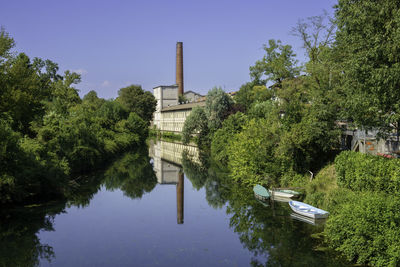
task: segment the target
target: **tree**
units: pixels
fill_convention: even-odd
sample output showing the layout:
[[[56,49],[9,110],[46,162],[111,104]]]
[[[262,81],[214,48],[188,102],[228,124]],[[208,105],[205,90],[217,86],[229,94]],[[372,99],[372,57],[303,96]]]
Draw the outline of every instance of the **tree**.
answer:
[[[285,79],[294,77],[300,73],[300,67],[297,66],[298,61],[295,59],[295,55],[290,45],[282,45],[280,40],[276,41],[270,38],[268,45],[264,44],[263,47],[266,53],[262,59],[257,61],[254,66],[250,66],[250,75],[254,81],[259,82],[265,84],[269,81],[279,84]]]
[[[118,92],[118,96],[117,100],[130,112],[135,112],[144,120],[149,124],[152,119],[153,115],[155,111],[157,102],[153,94],[147,91],[144,91],[140,85],[132,85],[127,87],[121,88]]]
[[[32,63],[28,56],[23,53],[21,53],[14,57],[10,56],[2,65],[0,61],[0,112],[6,112],[10,114],[13,120],[13,129],[20,131],[25,134],[32,134],[29,128],[32,121],[37,117],[43,116],[45,110],[44,101],[48,101],[50,94],[50,82],[49,78],[42,75],[39,70],[38,65]],[[9,52],[3,52],[6,54]]]
[[[70,108],[77,105],[81,103],[81,99],[78,93],[78,90],[71,86],[74,84],[78,84],[81,80],[80,75],[76,73],[68,71],[65,71],[65,74],[63,78],[52,83],[51,86],[52,87],[51,100],[48,104],[50,109],[58,113],[66,116]]]
[[[343,88],[346,99],[345,104],[345,113],[356,125],[365,129],[376,128],[383,136],[395,130],[399,137],[400,120],[400,2],[396,0],[383,0],[378,3],[372,0],[359,1],[349,0],[340,0],[336,7],[336,19],[338,26],[336,41],[337,46],[336,51],[340,56],[343,76]]]
[[[230,141],[235,134],[240,132],[245,124],[247,120],[247,116],[240,112],[231,115],[225,120],[223,122],[222,128],[218,129],[215,133],[212,140],[211,145],[211,154],[214,159],[222,166],[226,166],[228,162],[228,157],[229,155],[227,149]]]
[[[202,146],[208,143],[208,136],[209,132],[208,125],[208,120],[204,110],[202,107],[194,107],[186,119],[183,127],[182,134],[182,140],[184,144],[188,144],[192,135],[197,135],[197,145]]]
[[[233,105],[233,101],[230,96],[225,93],[221,88],[215,87],[207,93],[206,100],[206,105],[204,110],[208,120],[208,127],[211,133],[213,133],[222,126],[222,122],[226,117],[229,111]]]
[[[9,35],[2,26],[0,29],[0,64],[2,64],[5,60],[9,58],[11,54],[11,49],[15,46],[15,42],[13,38],[9,36]]]
[[[249,111],[252,104],[257,101],[264,101],[268,100],[272,98],[274,93],[272,89],[268,88],[264,85],[260,84],[260,83],[255,81],[251,81],[246,83],[242,85],[237,93],[234,97],[235,102],[241,107],[243,108],[245,112]]]

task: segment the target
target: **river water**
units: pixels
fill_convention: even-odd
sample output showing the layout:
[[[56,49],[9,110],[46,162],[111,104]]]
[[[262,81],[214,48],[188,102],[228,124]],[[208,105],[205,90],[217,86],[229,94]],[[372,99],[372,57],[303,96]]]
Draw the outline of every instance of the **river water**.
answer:
[[[155,140],[142,152],[128,153],[114,162],[104,171],[85,177],[83,185],[71,193],[67,200],[42,205],[0,211],[0,266],[338,266],[342,265],[330,252],[325,250],[317,237],[324,227],[293,218],[286,202],[259,203],[250,190],[230,183],[227,175],[215,168],[202,157],[196,147]]]

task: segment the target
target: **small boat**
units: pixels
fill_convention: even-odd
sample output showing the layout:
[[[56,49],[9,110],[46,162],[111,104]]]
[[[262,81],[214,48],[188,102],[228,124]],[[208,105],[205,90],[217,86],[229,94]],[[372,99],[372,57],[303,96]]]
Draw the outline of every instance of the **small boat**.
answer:
[[[303,216],[297,213],[291,213],[290,216],[293,219],[310,224],[315,226],[324,224],[326,220],[324,219],[315,219],[308,217]]]
[[[300,194],[301,193],[292,190],[284,189],[274,189],[272,190],[268,190],[270,194],[274,197],[285,198],[295,198],[299,196]]]
[[[318,219],[327,218],[329,214],[329,212],[322,210],[302,202],[294,201],[289,201],[289,205],[293,211],[301,215],[315,219]]]
[[[289,203],[287,202],[291,201],[291,199],[286,197],[280,197],[272,195],[271,194],[271,198],[273,201],[280,202]]]
[[[259,199],[264,201],[269,199],[270,195],[267,189],[260,185],[255,185],[253,188],[254,193],[255,197]]]

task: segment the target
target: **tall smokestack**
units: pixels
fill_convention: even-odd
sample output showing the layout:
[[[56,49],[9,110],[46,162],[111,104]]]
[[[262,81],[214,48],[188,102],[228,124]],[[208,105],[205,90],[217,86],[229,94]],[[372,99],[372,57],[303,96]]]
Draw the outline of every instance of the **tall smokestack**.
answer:
[[[178,95],[181,96],[182,96],[184,92],[183,73],[183,43],[181,42],[177,42],[176,47],[176,83],[178,86]]]
[[[179,224],[183,224],[184,222],[184,177],[183,173],[179,173],[179,178],[178,183],[176,187],[176,191],[177,195],[176,194],[177,202],[177,223]]]

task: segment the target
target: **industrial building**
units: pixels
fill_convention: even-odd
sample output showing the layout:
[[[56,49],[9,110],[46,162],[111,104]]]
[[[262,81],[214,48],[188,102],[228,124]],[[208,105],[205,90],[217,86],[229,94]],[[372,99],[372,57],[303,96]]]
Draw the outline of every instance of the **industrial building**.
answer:
[[[197,106],[205,106],[205,97],[192,91],[188,91],[185,95],[184,90],[183,67],[183,42],[177,42],[176,49],[176,84],[172,85],[161,85],[153,88],[153,93],[157,101],[156,110],[153,117],[153,126],[154,124],[159,131],[181,132],[185,121],[192,109]],[[180,96],[185,96],[183,97],[190,103],[180,104],[179,101]]]

